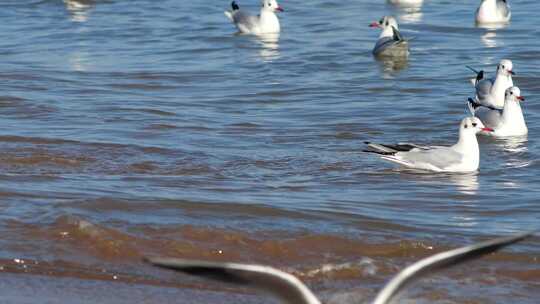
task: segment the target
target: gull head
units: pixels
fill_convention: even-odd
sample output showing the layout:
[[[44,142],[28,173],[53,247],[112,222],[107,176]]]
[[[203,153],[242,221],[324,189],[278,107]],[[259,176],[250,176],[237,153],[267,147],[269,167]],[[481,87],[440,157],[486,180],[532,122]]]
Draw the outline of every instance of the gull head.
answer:
[[[525,97],[522,96],[519,88],[515,86],[514,86],[507,89],[506,88],[505,95],[505,102],[514,102],[518,103],[525,100]]]
[[[460,133],[463,134],[469,134],[476,135],[477,133],[482,131],[487,132],[493,132],[493,129],[485,127],[481,120],[479,118],[475,117],[467,117],[462,120],[462,121],[460,125]]]
[[[262,0],[261,3],[262,9],[264,10],[268,10],[274,12],[282,12],[284,11],[282,7],[278,5],[277,1],[275,0]]]
[[[507,76],[515,75],[515,73],[513,71],[513,66],[512,61],[511,61],[507,59],[502,59],[497,67],[497,73],[502,75]]]
[[[392,16],[384,16],[378,21],[372,22],[369,27],[376,28],[380,28],[384,31],[382,32],[388,31],[392,32],[392,27],[394,27],[397,31],[398,27],[397,20]]]

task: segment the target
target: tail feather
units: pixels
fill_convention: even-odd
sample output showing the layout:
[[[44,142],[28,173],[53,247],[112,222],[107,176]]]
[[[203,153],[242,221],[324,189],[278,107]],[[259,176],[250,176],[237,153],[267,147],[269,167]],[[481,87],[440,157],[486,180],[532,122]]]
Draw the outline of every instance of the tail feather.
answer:
[[[467,65],[466,67],[476,74],[476,78],[470,80],[475,87],[483,78],[484,80],[484,71],[482,70],[479,71],[475,69],[470,66]]]
[[[475,116],[476,108],[477,108],[481,105],[480,104],[476,102],[471,98],[469,96],[468,101],[467,105],[472,116]]]
[[[397,150],[390,148],[380,144],[365,142],[366,146],[367,144],[367,149],[364,149],[363,152],[373,153],[377,154],[386,155],[393,155],[398,152]]]
[[[234,16],[235,12],[239,10],[240,9],[238,4],[234,1],[232,1],[231,4],[231,10],[229,11],[225,11],[224,13],[233,23],[234,21]]]

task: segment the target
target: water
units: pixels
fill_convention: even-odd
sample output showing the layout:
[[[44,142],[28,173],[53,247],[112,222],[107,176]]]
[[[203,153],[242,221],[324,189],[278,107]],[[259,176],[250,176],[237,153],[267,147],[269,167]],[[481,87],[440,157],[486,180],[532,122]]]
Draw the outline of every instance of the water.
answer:
[[[360,303],[368,301],[382,284],[403,266],[433,253],[497,235],[539,228],[539,103],[539,36],[534,13],[540,6],[536,1],[512,1],[513,23],[497,31],[474,28],[473,17],[476,1],[427,1],[420,9],[403,10],[378,1],[281,1],[286,12],[280,15],[283,31],[279,37],[238,36],[222,12],[230,4],[199,1],[87,1],[85,5],[54,0],[1,2],[0,119],[0,233],[1,290],[9,303],[31,303],[35,294],[58,304],[75,297],[82,303],[160,302],[169,303],[214,303],[217,298],[228,303],[266,303],[267,299],[247,291],[173,275],[143,265],[142,256],[154,255],[270,264],[298,275],[329,303]],[[473,174],[434,174],[406,172],[361,151],[366,140],[451,144],[457,139],[458,122],[467,114],[465,99],[473,93],[466,64],[492,73],[500,58],[512,59],[517,76],[514,81],[527,99],[523,105],[530,133],[528,138],[513,140],[481,139],[481,171]],[[432,277],[401,297],[407,301],[425,303],[508,303],[535,303],[540,289],[539,243],[537,237],[487,259]],[[397,16],[405,37],[414,37],[409,62],[378,62],[369,53],[379,33],[367,26],[387,13]],[[244,8],[256,11],[257,1],[241,1]]]

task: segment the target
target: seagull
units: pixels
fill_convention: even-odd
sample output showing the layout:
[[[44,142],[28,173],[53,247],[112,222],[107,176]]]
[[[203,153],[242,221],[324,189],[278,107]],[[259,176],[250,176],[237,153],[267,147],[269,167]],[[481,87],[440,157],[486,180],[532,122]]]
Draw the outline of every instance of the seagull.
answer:
[[[480,134],[488,135],[496,137],[521,136],[527,135],[528,131],[520,104],[525,98],[521,94],[519,87],[509,87],[505,93],[505,102],[502,110],[490,107],[483,106],[477,103],[471,98],[469,98],[469,108],[472,114],[477,117],[488,127],[492,128],[494,132],[480,132]]]
[[[373,55],[377,57],[381,56],[384,57],[407,57],[409,54],[408,40],[403,38],[399,31],[398,26],[396,19],[392,16],[384,16],[377,22],[372,22],[369,27],[376,28],[381,28],[382,31],[372,51]]]
[[[314,295],[312,291],[297,278],[292,275],[268,266],[231,263],[207,262],[203,261],[168,258],[147,258],[146,261],[155,266],[185,273],[222,282],[245,286],[249,286],[260,290],[269,292],[288,304],[321,304],[320,300]],[[391,279],[378,294],[372,304],[387,304],[402,290],[413,282],[433,272],[460,264],[481,257],[532,236],[532,231],[507,237],[498,238],[439,253],[423,259],[407,267]]]
[[[477,24],[507,23],[510,21],[511,17],[510,5],[509,5],[507,0],[482,0],[480,5],[476,12],[475,16],[475,20]]]
[[[472,172],[477,170],[479,166],[479,147],[476,134],[481,131],[490,132],[492,129],[485,127],[478,117],[466,117],[461,122],[459,132],[459,139],[457,143],[450,147],[440,146],[422,146],[408,143],[404,143],[391,145],[366,142],[368,147],[364,152],[379,154],[382,159],[397,163],[407,168],[425,170],[439,172]]]
[[[284,12],[283,8],[279,6],[276,0],[262,0],[260,14],[256,16],[249,15],[239,8],[238,4],[234,0],[231,4],[231,10],[223,12],[235,25],[240,33],[257,35],[264,34],[280,33],[280,22],[275,12]]]
[[[502,109],[505,100],[504,96],[506,89],[513,86],[512,76],[514,75],[512,61],[503,58],[498,65],[495,79],[485,79],[484,71],[478,71],[468,66],[467,67],[477,74],[476,78],[472,81],[476,91],[475,101],[484,106]]]

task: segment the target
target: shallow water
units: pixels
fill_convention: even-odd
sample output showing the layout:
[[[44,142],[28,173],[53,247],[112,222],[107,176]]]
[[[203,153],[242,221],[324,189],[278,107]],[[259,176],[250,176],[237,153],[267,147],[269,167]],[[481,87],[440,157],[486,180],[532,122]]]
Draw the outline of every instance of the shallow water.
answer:
[[[469,1],[427,1],[420,9],[400,9],[379,1],[282,1],[282,35],[259,38],[237,35],[222,12],[229,3],[190,1],[87,1],[85,5],[54,0],[3,1],[0,6],[2,44],[0,66],[0,233],[0,261],[10,302],[27,303],[27,294],[12,292],[44,280],[53,286],[71,278],[67,287],[43,293],[43,299],[62,304],[61,296],[81,295],[82,304],[93,301],[77,290],[119,285],[109,300],[116,304],[131,296],[133,302],[174,302],[178,299],[171,286],[197,303],[214,303],[218,294],[231,303],[261,302],[261,298],[245,291],[171,275],[140,263],[142,256],[155,255],[266,263],[297,274],[329,303],[366,302],[389,277],[405,265],[433,253],[489,237],[539,228],[540,163],[539,122],[539,32],[535,24],[537,1],[512,1],[513,23],[498,30],[474,28],[473,14],[477,4]],[[473,93],[466,64],[492,73],[501,58],[511,58],[517,75],[514,80],[528,100],[523,104],[530,135],[513,141],[481,138],[481,171],[473,174],[435,174],[404,171],[361,152],[365,140],[450,144],[456,140],[458,122],[467,115],[466,98]],[[505,303],[518,299],[522,303],[536,303],[540,291],[539,241],[535,238],[493,257],[430,278],[402,298],[423,303]],[[414,37],[408,62],[379,62],[369,53],[379,33],[367,25],[385,14],[397,15],[404,37]],[[257,10],[254,1],[241,1],[242,8]],[[156,287],[169,290],[155,299]]]

